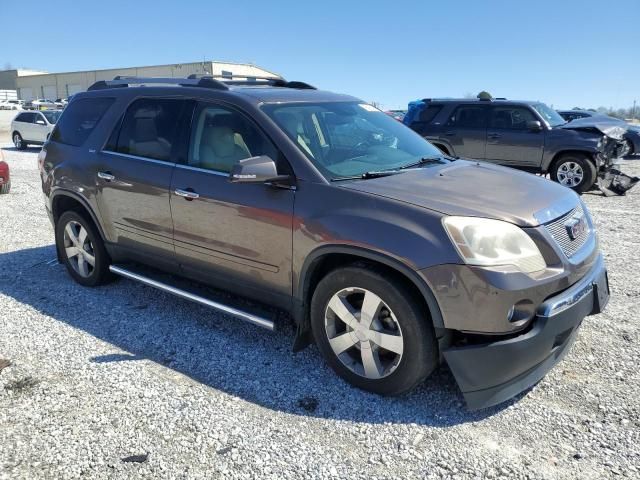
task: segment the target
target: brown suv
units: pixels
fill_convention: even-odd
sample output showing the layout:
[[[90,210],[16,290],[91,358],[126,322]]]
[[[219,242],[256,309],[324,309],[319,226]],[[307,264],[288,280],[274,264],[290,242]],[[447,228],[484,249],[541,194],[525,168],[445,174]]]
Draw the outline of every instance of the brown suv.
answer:
[[[58,255],[76,281],[85,286],[101,285],[117,273],[270,329],[274,321],[255,311],[233,306],[194,286],[193,281],[233,292],[290,312],[297,325],[296,350],[314,341],[333,370],[353,385],[382,394],[399,394],[424,381],[443,359],[448,363],[471,409],[497,404],[536,383],[568,350],[584,317],[601,311],[609,297],[606,270],[589,213],[575,192],[541,178],[494,165],[450,159],[410,129],[357,98],[319,91],[304,83],[270,79],[224,81],[207,77],[182,79],[119,78],[94,84],[89,92],[76,95],[62,115],[39,157],[47,210],[54,225]],[[189,288],[175,277],[190,279]]]

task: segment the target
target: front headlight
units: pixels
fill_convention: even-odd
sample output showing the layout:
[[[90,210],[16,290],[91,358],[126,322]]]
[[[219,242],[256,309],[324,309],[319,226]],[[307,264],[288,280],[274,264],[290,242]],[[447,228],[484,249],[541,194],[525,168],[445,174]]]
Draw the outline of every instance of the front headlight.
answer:
[[[483,218],[450,216],[443,219],[445,229],[462,258],[467,264],[485,266],[514,265],[524,272],[529,273],[544,269],[546,264],[539,250],[533,241],[522,229],[508,222]]]

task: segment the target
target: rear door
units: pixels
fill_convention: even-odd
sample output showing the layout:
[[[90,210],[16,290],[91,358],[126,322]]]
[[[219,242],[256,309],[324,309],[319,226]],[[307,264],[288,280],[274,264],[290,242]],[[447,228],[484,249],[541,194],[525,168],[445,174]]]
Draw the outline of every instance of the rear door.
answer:
[[[173,219],[176,258],[185,272],[215,284],[223,282],[228,289],[230,285],[241,285],[247,295],[259,297],[267,291],[271,298],[277,293],[281,299],[291,300],[292,231],[294,191],[263,184],[229,183],[228,176],[233,165],[240,159],[266,154],[277,162],[279,173],[290,174],[290,168],[276,147],[252,120],[237,110],[213,103],[200,103],[193,117],[187,160],[185,164],[176,166],[171,186],[171,208]]]
[[[446,141],[453,149],[455,155],[462,157],[477,159],[485,159],[487,111],[487,106],[480,104],[462,104],[455,108],[449,117],[442,130],[442,139]]]
[[[25,141],[35,141],[35,132],[34,123],[36,119],[36,113],[30,112],[26,112],[18,115],[15,120],[15,128],[21,136]]]
[[[527,123],[531,121],[541,121],[529,107],[522,105],[495,105],[491,109],[489,125],[487,132],[486,160],[503,165],[536,168],[540,166],[542,159],[545,137],[545,130],[530,130]]]
[[[97,184],[97,201],[104,223],[110,226],[118,245],[148,260],[174,261],[174,253],[172,241],[173,229],[170,207],[169,190],[176,161],[183,155],[185,143],[181,143],[181,132],[193,103],[180,99],[156,98],[140,98],[130,104],[120,124],[114,131],[104,149],[97,153],[95,165],[95,180]],[[77,103],[73,101],[68,108]]]

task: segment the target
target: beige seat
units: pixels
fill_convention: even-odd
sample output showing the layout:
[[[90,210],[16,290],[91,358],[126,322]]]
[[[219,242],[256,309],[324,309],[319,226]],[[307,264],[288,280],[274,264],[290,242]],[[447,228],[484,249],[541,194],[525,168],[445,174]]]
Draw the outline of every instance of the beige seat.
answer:
[[[158,136],[155,119],[147,117],[135,118],[134,136],[129,143],[129,154],[165,160],[168,160],[170,156],[171,146],[167,140]]]
[[[275,114],[282,124],[285,130],[294,141],[307,153],[313,158],[314,156],[309,146],[309,143],[304,134],[304,127],[297,117],[293,114],[286,112]]]
[[[200,167],[225,172],[230,172],[234,164],[243,159],[249,158],[251,155],[247,148],[243,145],[239,146],[236,137],[232,129],[226,126],[208,126],[203,132],[200,148]]]

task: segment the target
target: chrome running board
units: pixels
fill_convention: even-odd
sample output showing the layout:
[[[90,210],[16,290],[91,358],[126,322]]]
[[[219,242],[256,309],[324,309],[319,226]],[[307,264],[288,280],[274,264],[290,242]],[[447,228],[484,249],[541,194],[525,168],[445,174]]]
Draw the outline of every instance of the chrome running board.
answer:
[[[169,293],[184,299],[198,303],[248,322],[273,331],[275,327],[273,321],[258,316],[223,304],[204,297],[136,273],[118,266],[110,265],[109,270],[115,274],[128,278]]]

